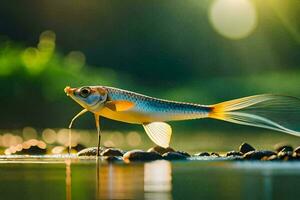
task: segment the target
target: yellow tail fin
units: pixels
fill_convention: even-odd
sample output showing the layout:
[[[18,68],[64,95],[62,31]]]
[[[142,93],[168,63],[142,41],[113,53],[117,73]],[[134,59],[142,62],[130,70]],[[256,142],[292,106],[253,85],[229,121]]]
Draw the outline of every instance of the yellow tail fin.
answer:
[[[266,94],[261,95],[257,95],[233,100],[217,104],[211,106],[212,110],[208,117],[212,118],[226,121],[239,124],[259,127],[271,129],[287,133],[298,136],[300,136],[300,99],[294,97],[278,95]]]

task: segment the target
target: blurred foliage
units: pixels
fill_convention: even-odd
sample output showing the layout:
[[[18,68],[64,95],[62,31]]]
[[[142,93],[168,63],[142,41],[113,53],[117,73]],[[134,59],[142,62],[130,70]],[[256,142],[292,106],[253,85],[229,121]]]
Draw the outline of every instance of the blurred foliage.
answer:
[[[6,42],[1,48],[0,60],[1,66],[0,72],[1,80],[1,96],[2,112],[6,113],[1,120],[1,127],[7,127],[14,126],[14,124],[21,125],[29,122],[39,127],[57,123],[61,118],[63,113],[69,113],[65,107],[66,97],[62,89],[67,85],[72,85],[93,84],[96,82],[110,84],[115,81],[115,74],[109,70],[101,69],[80,69],[84,64],[82,59],[83,55],[79,53],[73,52],[64,57],[54,52],[55,44],[55,34],[49,30],[41,34],[40,42],[37,47],[30,47],[26,48],[18,47],[10,42]],[[101,76],[96,74],[106,74],[106,76]],[[52,124],[51,121],[57,121]]]

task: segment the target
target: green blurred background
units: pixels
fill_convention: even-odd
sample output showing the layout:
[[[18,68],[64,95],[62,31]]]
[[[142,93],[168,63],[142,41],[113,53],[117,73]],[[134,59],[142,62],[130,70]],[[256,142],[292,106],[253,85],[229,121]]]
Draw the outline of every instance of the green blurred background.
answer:
[[[262,93],[278,93],[300,97],[300,2],[296,0],[202,0],[149,1],[131,0],[125,1],[71,0],[57,1],[38,0],[18,1],[13,0],[0,2],[0,100],[1,106],[0,125],[1,133],[13,130],[21,130],[25,127],[34,127],[40,133],[46,128],[54,129],[67,127],[70,120],[81,108],[64,95],[63,89],[66,85],[73,87],[85,85],[107,85],[130,90],[161,98],[205,104],[211,104],[240,97]],[[197,120],[172,123],[175,131],[183,136],[205,130],[216,132],[231,132],[232,139],[244,131],[252,131],[258,137],[263,130],[209,120]],[[109,120],[103,120],[103,129],[112,131],[135,130],[143,132],[142,128]],[[76,122],[75,127],[94,130],[93,116],[89,113]],[[207,138],[211,134],[205,133],[201,139]],[[279,141],[284,134],[279,133],[277,136]],[[296,137],[288,137],[292,142]]]

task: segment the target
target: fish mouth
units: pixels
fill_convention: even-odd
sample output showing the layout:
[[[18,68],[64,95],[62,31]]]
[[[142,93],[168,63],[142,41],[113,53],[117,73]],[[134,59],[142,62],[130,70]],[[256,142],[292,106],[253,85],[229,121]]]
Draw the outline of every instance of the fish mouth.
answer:
[[[76,88],[72,89],[70,86],[66,86],[64,90],[64,91],[68,97],[69,96],[72,95],[75,89]]]

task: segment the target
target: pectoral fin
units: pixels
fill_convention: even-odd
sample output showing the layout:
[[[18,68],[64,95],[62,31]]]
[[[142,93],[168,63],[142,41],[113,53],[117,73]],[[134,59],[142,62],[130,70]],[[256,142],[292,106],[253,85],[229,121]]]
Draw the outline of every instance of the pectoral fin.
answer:
[[[170,125],[166,123],[162,122],[153,122],[151,123],[143,124],[143,126],[147,134],[154,143],[160,146],[165,148],[169,147],[169,145],[172,133],[172,129]]]
[[[114,111],[126,111],[132,108],[135,104],[133,102],[127,101],[109,101],[104,105],[108,108]]]

